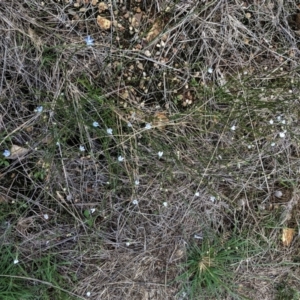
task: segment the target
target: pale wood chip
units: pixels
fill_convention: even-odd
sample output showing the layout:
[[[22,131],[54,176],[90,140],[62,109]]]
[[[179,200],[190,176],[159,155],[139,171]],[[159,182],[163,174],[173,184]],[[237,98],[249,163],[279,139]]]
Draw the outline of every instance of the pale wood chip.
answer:
[[[21,147],[17,145],[12,145],[11,150],[10,148],[11,155],[8,157],[6,158],[11,159],[15,159],[19,158],[19,159],[25,156],[25,155],[31,150],[23,147]]]
[[[101,29],[106,30],[110,29],[111,25],[111,21],[107,19],[100,16],[97,16],[97,23]]]
[[[284,246],[289,247],[293,239],[295,232],[296,231],[292,228],[284,228],[282,231],[282,242]]]

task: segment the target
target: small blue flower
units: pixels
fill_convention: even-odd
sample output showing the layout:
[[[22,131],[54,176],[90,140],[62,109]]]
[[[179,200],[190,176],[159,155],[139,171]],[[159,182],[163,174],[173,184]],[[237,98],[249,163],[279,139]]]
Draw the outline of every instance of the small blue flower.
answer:
[[[94,38],[93,40],[89,34],[84,40],[85,40],[87,46],[93,46],[94,44]]]
[[[150,130],[152,127],[150,123],[148,123],[145,125],[145,129]]]
[[[5,157],[9,157],[11,154],[12,153],[8,150],[5,150],[3,153],[4,158]]]
[[[37,109],[33,110],[38,113],[41,113],[43,110],[43,106],[39,106],[35,108]]]
[[[93,123],[93,127],[99,127],[99,123],[95,121]]]

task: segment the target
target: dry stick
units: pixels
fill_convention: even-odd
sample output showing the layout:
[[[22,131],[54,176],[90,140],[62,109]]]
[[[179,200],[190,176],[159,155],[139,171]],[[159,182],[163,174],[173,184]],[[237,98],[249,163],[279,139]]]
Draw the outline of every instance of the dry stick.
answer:
[[[2,90],[4,78],[4,74],[6,69],[6,65],[7,59],[6,61],[7,51],[7,45],[6,43],[5,48],[4,57],[3,62],[4,60],[3,67],[1,80],[0,91],[0,95],[2,94]]]
[[[106,283],[106,285],[110,285],[125,284],[133,284],[148,285],[163,286],[164,288],[165,284],[164,283],[160,283],[150,282],[146,281],[148,282],[136,281],[118,281],[120,282],[116,282]]]
[[[19,126],[6,136],[4,137],[0,143],[0,146],[11,136],[16,132],[20,130],[30,126],[37,118],[41,113],[37,113],[35,116],[30,119],[26,121],[26,122]]]
[[[255,142],[256,148],[259,154],[258,157],[259,155],[259,160],[263,171],[263,175],[264,175],[267,188],[269,195],[270,193],[270,189],[268,184],[268,180],[266,174],[266,173],[262,160],[261,154],[259,150],[259,148],[255,134],[254,129],[254,128],[251,116],[250,114],[248,105],[247,104],[247,109],[249,116],[250,121],[252,130],[253,131],[253,135],[255,139]]]
[[[55,289],[57,289],[75,297],[77,297],[81,299],[85,300],[85,298],[67,290],[58,286],[53,285],[52,283],[29,277],[22,276],[8,275],[1,275],[0,273],[0,277],[12,278],[21,279],[37,282],[47,285]]]
[[[224,126],[219,139],[218,140],[217,145],[216,145],[214,150],[209,161],[210,162],[208,162],[201,179],[198,185],[197,190],[198,190],[202,183],[204,178],[207,174],[208,169],[213,159],[218,148],[218,146],[225,131],[226,125]],[[186,211],[182,218],[182,222],[181,220],[182,223],[184,219],[185,218],[187,213],[190,209],[193,202],[196,197],[193,197],[192,202],[191,200]],[[229,119],[234,109],[234,106],[230,113],[227,120]]]
[[[64,205],[60,203],[60,205],[66,209],[76,220],[82,223],[82,222],[73,212],[68,209],[68,204],[62,195],[57,191],[57,195],[62,202],[64,202]],[[63,170],[65,178],[67,188],[68,192],[68,195],[71,195],[70,190],[68,183],[67,176],[67,172],[64,164],[63,159],[61,148],[61,146],[59,142],[58,141],[58,145],[60,153],[60,154],[62,165]],[[53,196],[52,196],[53,198],[55,197]],[[85,230],[85,227],[84,228]]]
[[[64,174],[65,178],[66,186],[68,191],[68,195],[70,195],[70,189],[68,183],[67,176],[67,172],[64,164],[63,159],[61,148],[61,146],[59,142],[57,144],[59,149],[61,161]]]

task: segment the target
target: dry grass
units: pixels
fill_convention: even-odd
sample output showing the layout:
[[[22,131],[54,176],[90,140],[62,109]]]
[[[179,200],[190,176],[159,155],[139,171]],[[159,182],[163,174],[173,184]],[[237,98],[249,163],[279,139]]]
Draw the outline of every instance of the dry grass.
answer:
[[[8,265],[17,256],[23,276],[31,279],[15,283],[29,289],[28,299],[34,299],[32,278],[51,284],[39,290],[41,299],[73,299],[75,294],[84,299],[191,299],[213,299],[204,283],[201,293],[190,293],[195,277],[182,277],[188,270],[188,257],[195,244],[201,247],[203,240],[217,239],[220,252],[228,239],[247,241],[247,247],[237,248],[238,261],[226,265],[229,274],[234,274],[227,290],[214,297],[221,299],[296,299],[300,296],[298,234],[289,247],[284,247],[280,241],[283,227],[294,228],[298,233],[299,205],[299,39],[297,16],[299,5],[296,1],[158,1],[115,1],[100,15],[112,21],[113,26],[108,30],[102,30],[97,23],[98,8],[87,1],[4,1],[0,3],[1,56],[0,103],[0,143],[2,152],[18,145],[20,153],[0,157],[1,254],[5,251]],[[33,265],[47,256],[51,262],[45,274]],[[2,264],[0,274],[17,276],[7,264]],[[89,34],[95,44],[88,47],[84,41]],[[57,285],[71,293],[58,294]],[[40,106],[44,107],[42,113],[35,110]],[[51,269],[54,260],[57,268]],[[106,130],[112,128],[112,136]],[[125,161],[117,161],[121,155]]]

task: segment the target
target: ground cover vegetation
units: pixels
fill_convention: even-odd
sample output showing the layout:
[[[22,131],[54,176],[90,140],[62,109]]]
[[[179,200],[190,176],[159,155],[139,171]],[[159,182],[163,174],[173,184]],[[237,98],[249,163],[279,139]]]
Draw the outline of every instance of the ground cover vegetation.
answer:
[[[118,0],[108,1],[86,0],[8,1],[0,2],[0,73],[0,299],[294,299],[300,298],[299,203],[300,142],[299,69],[300,3],[296,1],[232,0],[197,1],[193,0]]]

